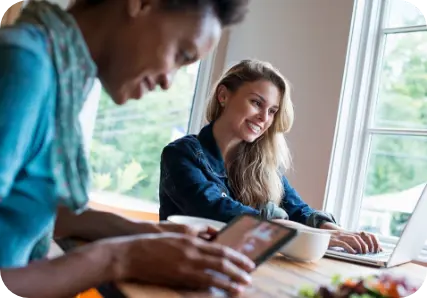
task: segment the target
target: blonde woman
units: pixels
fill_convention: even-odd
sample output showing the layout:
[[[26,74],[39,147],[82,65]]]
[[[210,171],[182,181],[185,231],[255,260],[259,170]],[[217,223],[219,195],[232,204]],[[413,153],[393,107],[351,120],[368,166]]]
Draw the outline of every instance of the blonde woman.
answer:
[[[373,235],[366,233],[352,233],[344,231],[336,224],[332,215],[315,210],[305,203],[283,174],[290,167],[291,159],[284,136],[291,128],[294,117],[289,84],[279,71],[264,61],[244,60],[228,70],[218,82],[208,105],[206,116],[209,123],[198,135],[188,135],[168,145],[162,152],[160,192],[160,218],[165,219],[171,215],[190,215],[228,222],[236,216],[245,213],[279,221],[288,220],[316,228],[340,230],[331,241],[330,245],[342,247],[351,253],[363,253],[380,250],[377,239]]]

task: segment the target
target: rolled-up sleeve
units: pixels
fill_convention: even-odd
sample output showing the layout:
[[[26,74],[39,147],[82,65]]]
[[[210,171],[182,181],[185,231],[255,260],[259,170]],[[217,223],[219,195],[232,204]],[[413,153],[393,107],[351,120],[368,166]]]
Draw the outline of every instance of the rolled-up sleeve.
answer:
[[[325,212],[316,210],[312,208],[306,203],[302,199],[298,193],[290,184],[286,177],[282,178],[285,194],[280,206],[288,213],[290,220],[295,221],[299,223],[318,228],[322,223],[327,222],[331,222],[335,223],[333,216]]]

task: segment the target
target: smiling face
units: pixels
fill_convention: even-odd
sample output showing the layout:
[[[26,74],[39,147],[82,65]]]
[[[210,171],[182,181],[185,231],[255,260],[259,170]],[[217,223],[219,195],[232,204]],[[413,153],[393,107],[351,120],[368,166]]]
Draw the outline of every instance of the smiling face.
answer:
[[[148,3],[146,7],[136,6],[134,11],[130,8],[129,20],[114,32],[106,45],[105,55],[98,65],[99,76],[106,90],[117,104],[123,104],[129,99],[138,99],[158,85],[163,89],[168,89],[177,70],[181,67],[192,63],[204,56],[218,43],[222,31],[220,22],[214,14],[209,12],[201,13],[194,11],[167,12]]]
[[[259,81],[245,83],[232,94],[223,86],[219,86],[218,99],[223,104],[224,110],[218,120],[226,123],[234,137],[236,139],[248,142],[253,142],[264,134],[272,125],[276,114],[279,110],[281,99],[281,95],[278,88],[272,83],[266,80],[257,80]]]

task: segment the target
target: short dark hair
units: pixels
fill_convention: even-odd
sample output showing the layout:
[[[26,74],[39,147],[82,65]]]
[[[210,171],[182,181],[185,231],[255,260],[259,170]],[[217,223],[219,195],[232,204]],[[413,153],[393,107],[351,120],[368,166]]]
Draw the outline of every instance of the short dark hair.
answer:
[[[210,10],[212,10],[218,18],[223,28],[232,25],[242,22],[248,10],[249,0],[161,0],[160,2],[161,8],[171,11],[190,10],[195,10],[203,12]]]
[[[232,25],[242,22],[248,10],[248,6],[249,0],[160,0],[160,8],[170,11],[174,11],[191,10],[199,11],[204,13],[210,10],[217,16],[220,22],[222,27],[226,27]],[[100,4],[106,0],[86,0],[86,3],[93,5]]]

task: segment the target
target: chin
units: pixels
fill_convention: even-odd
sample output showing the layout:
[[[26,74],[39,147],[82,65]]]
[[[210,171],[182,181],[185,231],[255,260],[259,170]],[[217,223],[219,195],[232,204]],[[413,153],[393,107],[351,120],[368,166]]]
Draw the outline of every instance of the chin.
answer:
[[[242,136],[242,140],[248,143],[252,143],[256,141],[262,137],[264,133],[260,134],[246,134]]]
[[[122,95],[118,95],[114,96],[112,95],[111,97],[114,102],[118,105],[122,105],[126,103],[127,101],[127,97]]]
[[[118,105],[122,105],[126,103],[130,97],[128,92],[127,91],[122,89],[123,90],[111,90],[113,91],[109,93],[113,101]]]
[[[260,136],[247,135],[245,136],[243,136],[242,140],[248,143],[252,143]]]
[[[118,105],[122,105],[126,103],[128,98],[124,92],[122,92],[119,90],[112,88],[109,87],[105,82],[101,81],[104,89],[114,103]]]

